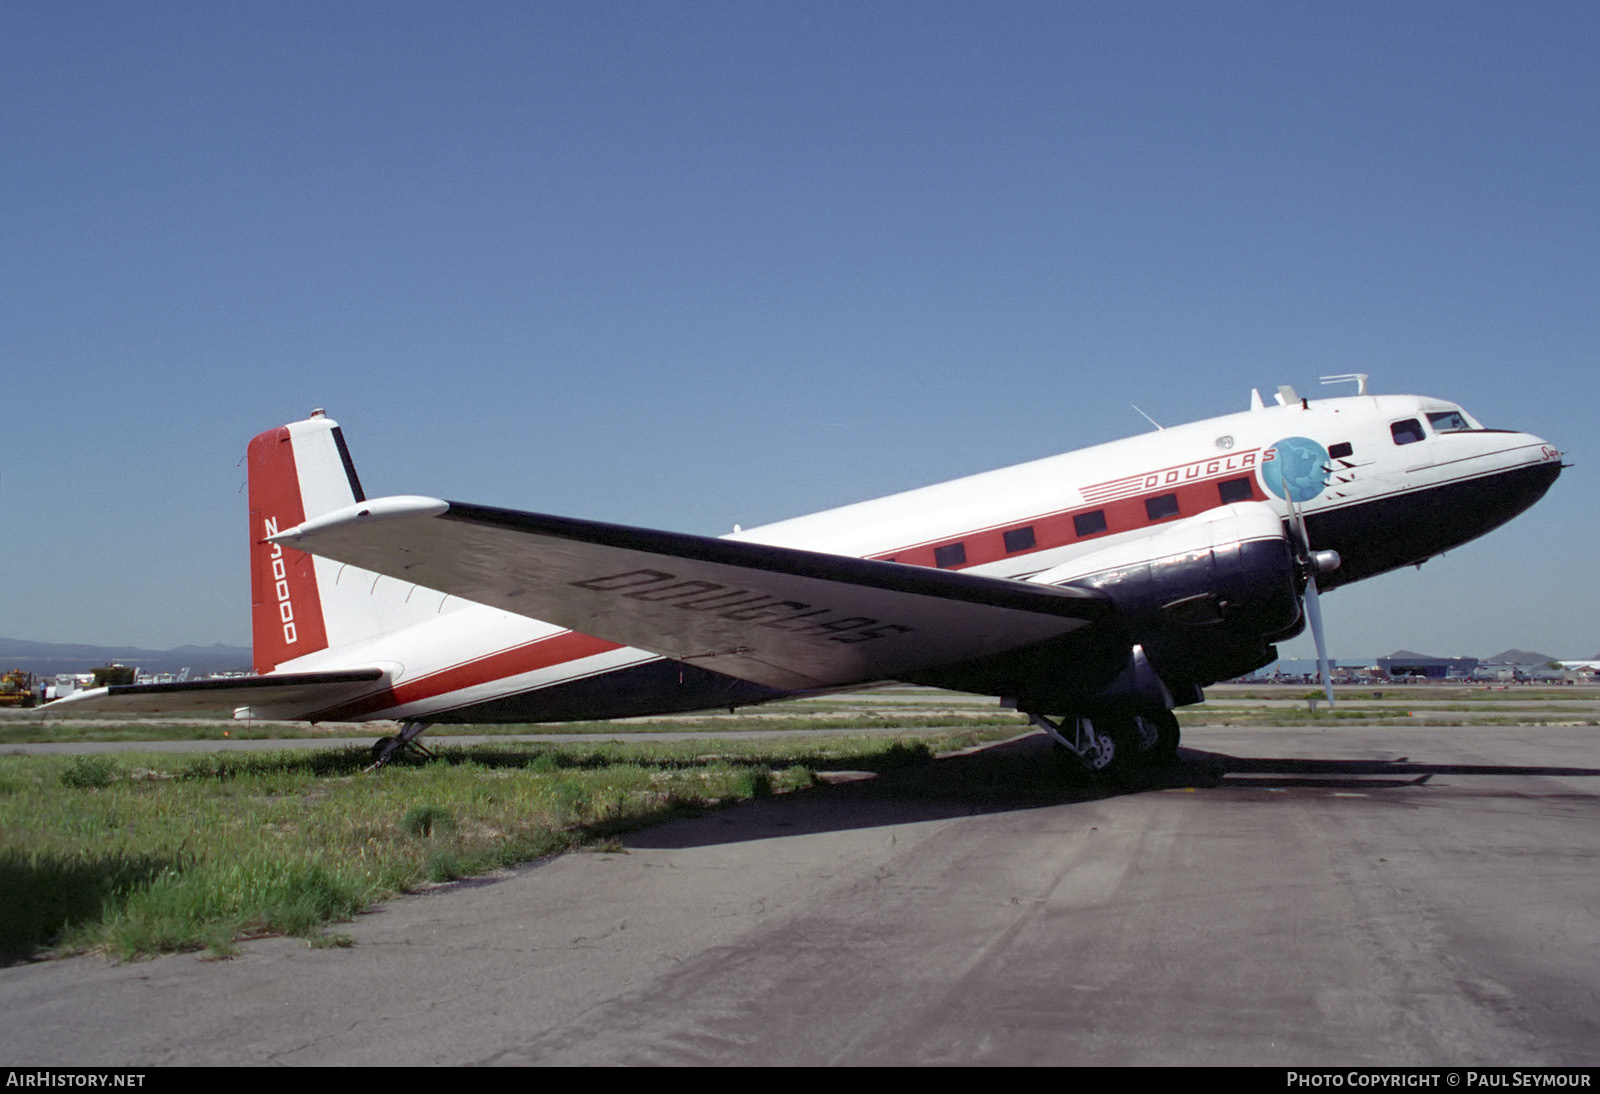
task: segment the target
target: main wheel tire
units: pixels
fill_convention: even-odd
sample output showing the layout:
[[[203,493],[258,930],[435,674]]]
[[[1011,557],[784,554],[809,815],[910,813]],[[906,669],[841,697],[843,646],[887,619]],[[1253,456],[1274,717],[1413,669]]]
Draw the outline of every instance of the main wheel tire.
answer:
[[[1154,766],[1171,766],[1176,763],[1181,734],[1180,725],[1175,715],[1170,711],[1163,711],[1155,715],[1148,716],[1149,720],[1155,724],[1158,734],[1156,745],[1147,753],[1147,761]]]

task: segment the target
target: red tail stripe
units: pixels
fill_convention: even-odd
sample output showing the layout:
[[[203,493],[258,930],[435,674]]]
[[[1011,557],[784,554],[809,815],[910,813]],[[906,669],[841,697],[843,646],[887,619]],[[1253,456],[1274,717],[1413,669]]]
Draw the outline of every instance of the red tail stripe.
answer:
[[[622,648],[620,644],[573,632],[562,633],[507,649],[411,680],[366,697],[310,715],[309,721],[326,721],[356,718],[389,708],[433,698],[447,693],[589,657]]]
[[[282,427],[257,435],[247,448],[248,463],[253,662],[257,673],[266,673],[284,662],[328,647],[312,556],[263,542],[271,522],[278,530],[295,526],[305,519],[290,429]]]

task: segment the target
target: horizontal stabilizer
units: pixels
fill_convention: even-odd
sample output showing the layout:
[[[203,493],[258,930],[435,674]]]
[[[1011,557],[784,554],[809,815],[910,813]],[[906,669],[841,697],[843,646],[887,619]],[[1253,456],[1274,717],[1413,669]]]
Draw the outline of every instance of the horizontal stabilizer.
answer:
[[[416,497],[369,500],[283,531],[270,540],[429,588],[765,685],[796,690],[870,681],[1021,649],[1112,618],[1115,609],[1107,595],[767,545],[629,527]]]
[[[243,707],[312,711],[368,692],[386,676],[385,670],[376,667],[346,671],[308,672],[163,683],[116,685],[85,690],[36,708],[37,713],[92,711],[139,713],[230,711]]]

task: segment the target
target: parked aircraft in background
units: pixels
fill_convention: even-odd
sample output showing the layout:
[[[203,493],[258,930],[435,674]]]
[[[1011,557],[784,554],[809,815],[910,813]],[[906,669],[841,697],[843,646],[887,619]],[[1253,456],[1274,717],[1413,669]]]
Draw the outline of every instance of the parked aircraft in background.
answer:
[[[1173,757],[1179,740],[1174,708],[1201,700],[1203,686],[1256,669],[1277,657],[1273,644],[1312,625],[1322,657],[1318,592],[1423,560],[1488,532],[1534,504],[1561,473],[1561,453],[1535,435],[1486,427],[1456,404],[1421,396],[1368,396],[1361,376],[1358,396],[1308,400],[1283,387],[1272,405],[1253,392],[1249,410],[714,538],[410,496],[366,498],[337,423],[322,414],[257,435],[247,452],[255,678],[102,688],[61,701],[149,711],[237,705],[236,716],[317,721],[396,719],[403,729],[375,750],[380,764],[432,724],[595,719],[746,705],[891,679],[997,696],[1029,715],[1092,772]]]

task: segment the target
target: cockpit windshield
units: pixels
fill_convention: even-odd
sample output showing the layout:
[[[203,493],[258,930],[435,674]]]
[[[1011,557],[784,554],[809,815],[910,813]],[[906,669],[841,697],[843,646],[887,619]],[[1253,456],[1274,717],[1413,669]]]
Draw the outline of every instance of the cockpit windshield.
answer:
[[[1441,433],[1470,431],[1482,428],[1468,418],[1464,412],[1456,410],[1439,412],[1430,412],[1427,416],[1430,424],[1434,432]]]

